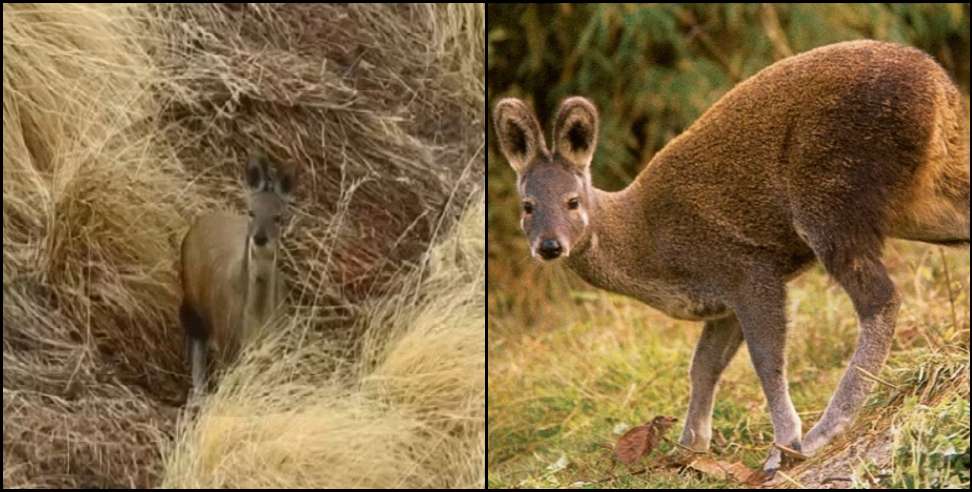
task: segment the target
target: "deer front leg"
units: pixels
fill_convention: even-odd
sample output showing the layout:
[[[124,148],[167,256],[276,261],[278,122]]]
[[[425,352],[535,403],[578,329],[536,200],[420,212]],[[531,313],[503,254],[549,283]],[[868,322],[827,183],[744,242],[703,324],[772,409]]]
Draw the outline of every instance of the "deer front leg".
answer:
[[[737,352],[743,340],[742,332],[735,314],[725,318],[706,321],[695,351],[690,370],[691,392],[685,424],[680,440],[682,445],[699,452],[708,451],[712,434],[711,423],[715,393],[721,374]]]
[[[195,397],[205,393],[207,382],[207,343],[204,339],[192,338],[190,342],[191,344],[191,366],[193,385],[193,393]]]
[[[180,307],[180,318],[185,330],[186,349],[192,375],[193,389],[193,396],[202,394],[206,388],[206,382],[208,370],[207,363],[208,336],[209,330],[207,324],[204,320],[189,303],[183,302]]]
[[[782,278],[768,276],[743,288],[739,293],[734,306],[755,370],[760,380],[768,405],[773,426],[775,443],[799,451],[801,444],[801,422],[790,399],[786,377],[785,350],[786,325],[785,312],[785,285]],[[778,448],[773,448],[764,465],[764,470],[773,471],[780,467],[782,455]]]

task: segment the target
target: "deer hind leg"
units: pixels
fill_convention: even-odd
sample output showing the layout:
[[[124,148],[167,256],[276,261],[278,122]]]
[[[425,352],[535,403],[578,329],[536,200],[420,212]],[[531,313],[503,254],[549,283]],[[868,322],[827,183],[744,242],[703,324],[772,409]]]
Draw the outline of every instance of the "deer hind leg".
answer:
[[[844,374],[822,417],[807,434],[803,443],[803,453],[814,454],[846,428],[864,402],[873,385],[868,375],[877,375],[884,365],[892,344],[897,313],[900,305],[900,298],[878,254],[865,248],[862,252],[851,254],[827,252],[821,257],[830,275],[834,277],[851,298],[857,314],[860,328],[856,349]]]
[[[189,304],[183,303],[180,308],[180,317],[185,331],[187,354],[191,369],[193,385],[193,394],[198,395],[205,391],[207,382],[208,365],[207,356],[208,332],[205,322]]]
[[[870,145],[860,145],[853,140],[852,134],[836,128],[826,135],[829,145],[809,146],[810,151],[797,157],[801,172],[792,175],[794,193],[790,196],[794,227],[828,272],[851,298],[857,314],[860,328],[855,351],[822,417],[804,437],[801,452],[813,455],[849,425],[872,388],[867,373],[875,375],[879,373],[890,351],[899,298],[881,260],[885,238],[894,232],[894,199],[901,190],[901,184],[921,163],[922,156],[912,153],[901,154],[902,141],[884,134]],[[919,147],[921,142],[916,137],[910,141]]]
[[[737,352],[743,340],[743,335],[738,321],[734,315],[722,319],[706,321],[695,351],[690,371],[691,385],[691,393],[687,415],[680,443],[685,446],[697,451],[707,451],[711,440],[711,420],[716,388],[722,373]]]

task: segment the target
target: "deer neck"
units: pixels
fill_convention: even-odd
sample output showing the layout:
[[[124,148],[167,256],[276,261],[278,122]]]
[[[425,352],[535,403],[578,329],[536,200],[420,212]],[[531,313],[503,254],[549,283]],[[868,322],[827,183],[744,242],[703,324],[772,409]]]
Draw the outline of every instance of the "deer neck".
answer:
[[[253,256],[249,239],[247,239],[242,266],[243,296],[242,323],[245,338],[248,339],[261,329],[263,325],[271,315],[276,303],[275,295],[277,291],[276,258],[276,250],[271,258],[257,258]]]
[[[640,199],[640,195],[633,185],[621,191],[609,192],[589,187],[590,198],[589,223],[587,233],[582,236],[567,259],[567,266],[593,285],[610,290],[621,284],[627,283],[634,267],[644,268],[651,260],[650,216]]]
[[[729,311],[721,297],[711,295],[692,275],[679,267],[680,255],[685,254],[668,236],[671,229],[657,219],[672,202],[666,201],[666,189],[657,187],[651,174],[645,172],[623,191],[615,192],[592,190],[592,206],[589,216],[588,233],[566,260],[568,267],[594,286],[637,299],[677,319],[698,320],[720,318]]]

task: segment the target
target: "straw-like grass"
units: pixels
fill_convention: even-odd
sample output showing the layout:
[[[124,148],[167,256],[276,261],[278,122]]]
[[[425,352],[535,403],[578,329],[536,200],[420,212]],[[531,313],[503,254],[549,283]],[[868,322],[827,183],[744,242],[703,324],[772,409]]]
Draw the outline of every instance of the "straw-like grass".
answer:
[[[313,420],[320,409],[346,419],[390,416],[410,423],[385,436],[424,453],[392,453],[371,465],[374,486],[417,482],[396,472],[420,462],[428,484],[472,484],[481,476],[456,472],[482,456],[483,378],[463,379],[477,350],[483,364],[482,329],[473,334],[466,304],[483,303],[482,272],[434,266],[424,270],[465,278],[465,287],[450,286],[451,304],[437,305],[432,280],[409,283],[430,260],[430,245],[448,236],[484,173],[482,94],[484,16],[482,6],[218,6],[4,5],[3,268],[4,486],[104,487],[194,483],[229,484],[220,468],[182,467],[183,457],[251,446],[246,434],[219,433],[220,444],[206,440],[211,416],[261,408],[270,431],[281,408]],[[177,425],[189,383],[182,355],[182,335],[176,315],[179,292],[175,270],[179,240],[197,213],[220,208],[241,210],[240,173],[245,154],[258,149],[299,172],[297,212],[287,229],[283,267],[290,281],[290,306],[271,345],[253,350],[293,354],[256,375],[239,366],[196,420]],[[347,466],[342,453],[369,447],[373,433],[344,433],[342,450],[329,451],[330,435],[305,449],[292,439],[293,459],[336,460],[290,464],[269,472],[264,484],[312,486],[330,468]],[[388,382],[417,365],[443,376],[442,386]],[[386,312],[407,299],[411,315],[387,323]],[[273,380],[276,398],[247,391]],[[329,427],[292,427],[308,439]],[[482,236],[478,251],[463,248],[477,267],[482,264]],[[294,391],[274,377],[306,381]],[[442,321],[433,330],[419,316]],[[355,410],[354,401],[382,403]],[[464,350],[446,352],[439,343]]]
[[[484,322],[483,203],[469,210],[459,234],[431,251],[438,258],[427,271],[418,270],[401,278],[400,293],[367,305],[362,328],[366,336],[361,359],[348,363],[335,354],[333,340],[309,334],[307,324],[292,319],[270,339],[256,345],[222,380],[219,390],[205,402],[198,417],[186,419],[188,426],[167,463],[164,487],[391,487],[480,488],[484,486],[485,342]]]

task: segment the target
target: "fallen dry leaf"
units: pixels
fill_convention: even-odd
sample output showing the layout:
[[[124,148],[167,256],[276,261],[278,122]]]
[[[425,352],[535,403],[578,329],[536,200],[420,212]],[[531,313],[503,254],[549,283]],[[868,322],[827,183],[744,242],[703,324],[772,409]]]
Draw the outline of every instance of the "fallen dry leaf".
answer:
[[[729,463],[702,456],[697,458],[687,465],[688,468],[695,470],[712,478],[743,483],[749,483],[754,477],[754,471],[750,469],[740,462]]]
[[[749,477],[743,482],[746,485],[753,487],[761,486],[766,487],[771,487],[774,481],[777,477],[776,472],[768,472],[761,469],[752,471]]]
[[[632,428],[620,437],[614,449],[615,457],[624,464],[631,465],[635,463],[652,452],[665,434],[677,420],[675,417],[659,416],[646,424]]]

